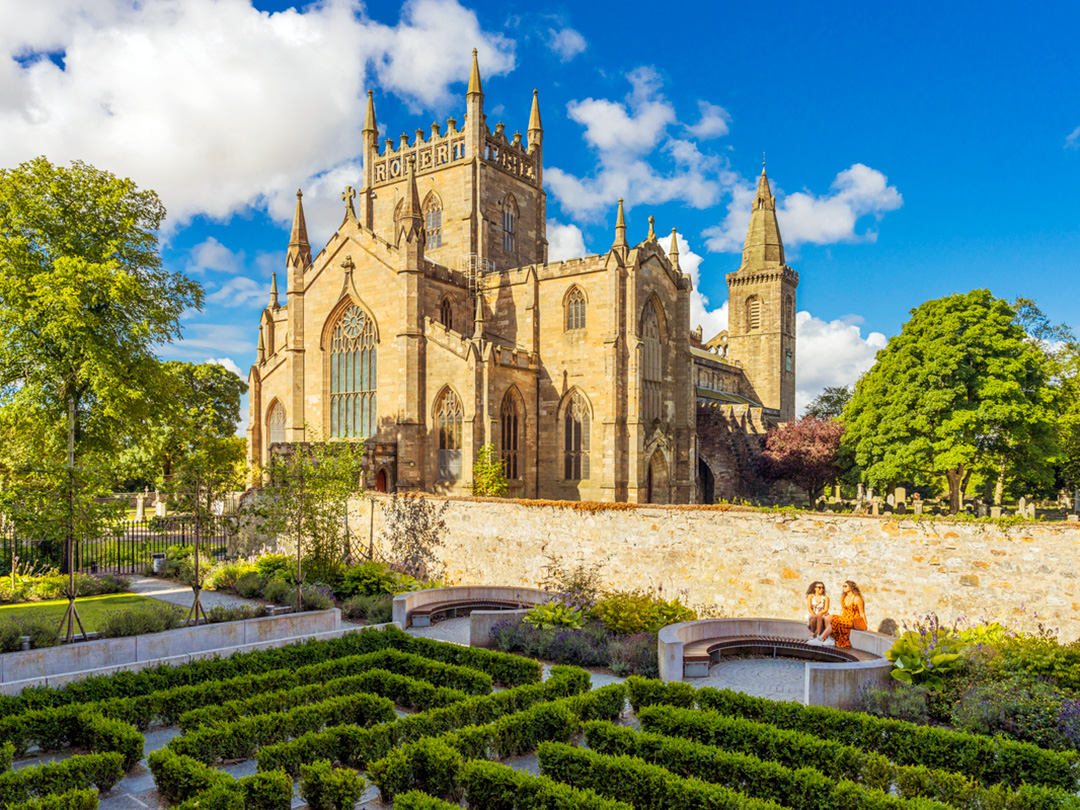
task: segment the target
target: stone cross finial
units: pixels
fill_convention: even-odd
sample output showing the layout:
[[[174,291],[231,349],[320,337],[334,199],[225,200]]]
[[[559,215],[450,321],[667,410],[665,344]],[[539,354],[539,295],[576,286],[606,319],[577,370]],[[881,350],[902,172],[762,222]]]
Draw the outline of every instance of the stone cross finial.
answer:
[[[355,265],[350,255],[347,255],[341,263],[341,266],[345,269],[346,273],[350,275],[355,267]]]
[[[344,192],[342,194],[342,199],[347,205],[351,204],[351,200],[356,197],[356,193],[351,185],[347,185]]]

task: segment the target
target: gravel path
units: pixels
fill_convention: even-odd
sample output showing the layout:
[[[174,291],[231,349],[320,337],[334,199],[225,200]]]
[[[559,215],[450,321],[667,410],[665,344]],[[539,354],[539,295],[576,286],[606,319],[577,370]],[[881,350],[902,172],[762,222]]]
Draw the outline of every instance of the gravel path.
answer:
[[[168,580],[135,575],[130,576],[131,584],[129,590],[133,593],[190,609],[193,599],[193,592],[190,586]],[[234,607],[246,605],[259,606],[260,602],[225,593],[203,590],[201,600],[203,607],[208,610],[216,606]]]

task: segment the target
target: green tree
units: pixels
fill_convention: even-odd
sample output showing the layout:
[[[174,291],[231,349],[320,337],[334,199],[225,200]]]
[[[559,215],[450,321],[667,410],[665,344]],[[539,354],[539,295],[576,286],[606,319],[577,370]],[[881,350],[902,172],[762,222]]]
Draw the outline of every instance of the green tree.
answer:
[[[962,493],[973,471],[994,468],[1002,458],[1021,459],[1026,464],[1045,467],[1056,451],[1054,424],[1055,391],[1049,385],[1044,357],[1027,337],[1012,307],[984,289],[930,301],[913,310],[911,319],[877,356],[876,364],[859,380],[843,418],[846,426],[844,441],[871,482],[882,484],[901,479],[946,479],[952,513],[959,511]]]
[[[300,602],[302,583],[309,573],[315,580],[327,582],[335,577],[350,551],[350,534],[346,520],[346,508],[349,497],[363,493],[361,478],[363,463],[362,443],[341,440],[332,440],[290,445],[287,452],[273,455],[269,465],[269,486],[263,488],[261,504],[256,508],[255,522],[261,532],[285,536],[296,543],[297,555],[296,565],[297,599]]]
[[[121,454],[119,464],[122,474],[129,479],[140,479],[169,488],[174,471],[192,448],[195,435],[202,434],[222,440],[234,437],[240,416],[240,401],[248,385],[235,374],[222,366],[210,363],[197,364],[171,361],[162,364],[159,397],[160,405],[150,417],[134,425],[129,445]],[[230,443],[225,442],[216,444],[222,450],[230,447]],[[235,456],[235,443],[231,442],[231,453]]]
[[[41,412],[40,422],[63,437],[68,399],[75,400],[77,451],[115,447],[123,423],[149,414],[159,366],[153,347],[179,337],[181,313],[202,306],[202,287],[181,274],[162,270],[157,234],[166,212],[155,192],[140,189],[132,182],[78,161],[62,168],[40,156],[13,169],[0,170],[0,406]]]
[[[480,497],[502,497],[506,494],[507,486],[503,461],[499,457],[491,443],[487,443],[481,447],[473,467],[472,495]]]
[[[803,417],[812,417],[824,420],[839,419],[851,398],[851,388],[847,386],[837,386],[833,387],[827,387],[813,400],[807,406],[804,412]]]

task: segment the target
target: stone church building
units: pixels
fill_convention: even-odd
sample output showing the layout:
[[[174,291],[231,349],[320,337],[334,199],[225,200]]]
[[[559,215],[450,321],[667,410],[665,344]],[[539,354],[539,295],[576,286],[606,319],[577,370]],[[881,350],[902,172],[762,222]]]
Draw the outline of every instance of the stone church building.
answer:
[[[464,119],[381,142],[370,92],[363,135],[363,188],[345,190],[343,222],[322,251],[313,257],[299,191],[287,256],[284,302],[279,295],[276,272],[259,326],[258,361],[250,370],[249,460],[254,471],[266,466],[274,449],[327,438],[363,439],[370,488],[462,494],[470,492],[473,464],[480,448],[489,442],[502,460],[512,497],[664,503],[712,502],[755,492],[754,461],[769,425],[794,418],[796,273],[786,266],[770,185],[762,171],[740,267],[728,276],[730,329],[705,343],[690,323],[691,277],[680,269],[674,229],[666,252],[649,222],[648,236],[632,245],[619,200],[612,246],[604,253],[556,263],[547,262],[543,129],[535,90],[525,139],[486,122],[480,74],[474,53]]]

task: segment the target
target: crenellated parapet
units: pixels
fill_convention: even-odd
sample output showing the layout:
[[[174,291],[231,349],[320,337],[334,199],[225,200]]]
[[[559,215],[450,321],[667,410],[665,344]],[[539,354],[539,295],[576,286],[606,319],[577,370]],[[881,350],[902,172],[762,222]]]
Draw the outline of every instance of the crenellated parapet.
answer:
[[[457,128],[457,121],[451,116],[448,120],[445,134],[437,123],[432,124],[430,136],[426,137],[423,129],[416,129],[412,144],[404,132],[396,147],[393,139],[387,139],[382,153],[375,151],[365,157],[372,162],[372,186],[400,182],[407,173],[409,158],[415,159],[415,172],[420,176],[459,162],[463,163],[467,160],[465,132]]]

